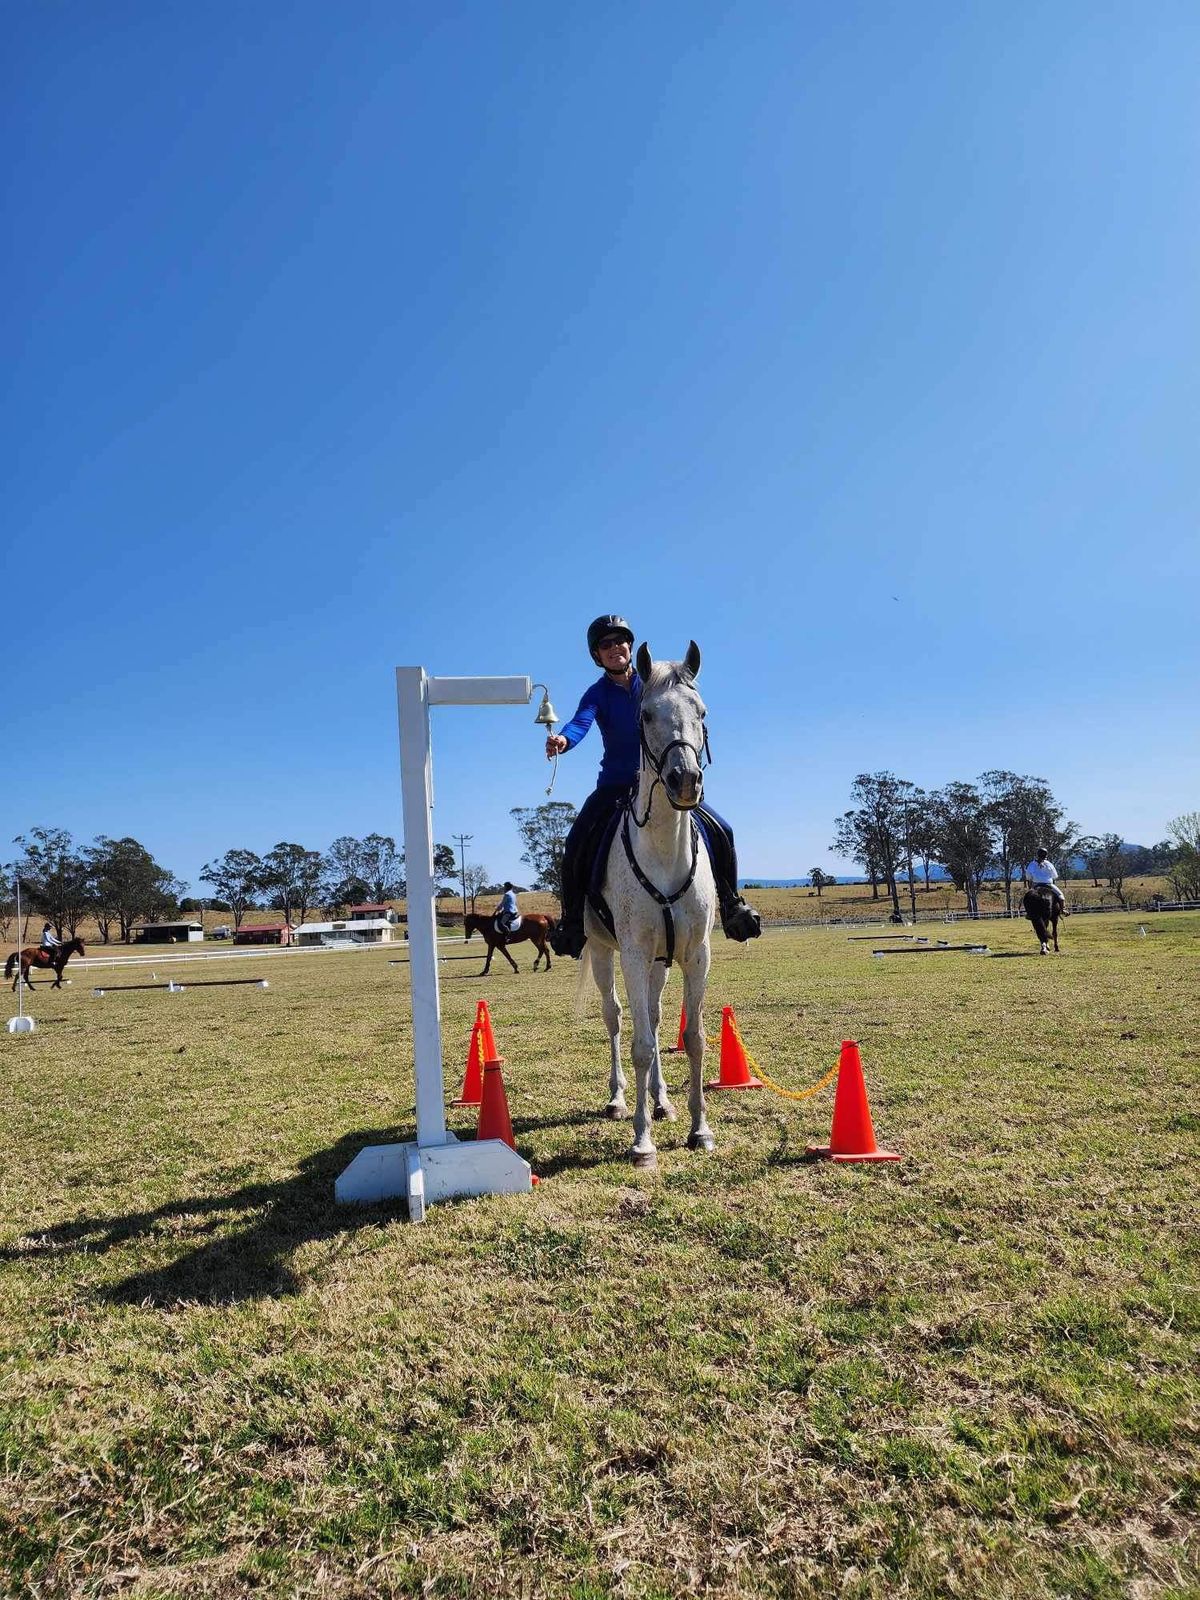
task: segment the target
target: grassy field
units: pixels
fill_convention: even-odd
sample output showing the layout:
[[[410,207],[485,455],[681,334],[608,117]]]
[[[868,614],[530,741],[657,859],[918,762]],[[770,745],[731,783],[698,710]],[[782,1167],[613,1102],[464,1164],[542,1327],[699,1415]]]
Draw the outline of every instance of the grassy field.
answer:
[[[362,1143],[412,1135],[408,971],[373,953],[265,961],[271,986],[91,997],[87,979],[32,995],[37,1034],[0,1040],[6,1094],[0,1170],[0,1591],[23,1596],[642,1596],[1197,1596],[1200,1586],[1196,1267],[1200,915],[1070,920],[1062,958],[1039,959],[1027,924],[987,924],[983,935],[1007,960],[948,954],[877,959],[843,930],[775,931],[750,948],[718,943],[707,1030],[732,1002],[748,1045],[774,1078],[799,1089],[830,1067],[843,1036],[860,1040],[878,1138],[905,1155],[898,1166],[833,1168],[804,1161],[804,1144],[828,1136],[832,1093],[795,1106],[765,1092],[712,1097],[715,1157],[685,1152],[686,1121],[658,1128],[660,1171],[634,1175],[625,1158],[630,1126],[604,1122],[606,1041],[597,1011],[574,1017],[575,963],[479,980],[475,961],[442,967],[448,1095],[456,1092],[477,997],[488,997],[507,1072],[517,1142],[543,1179],[533,1196],[440,1206],[417,1228],[392,1209],[335,1209],[332,1180]],[[672,1037],[680,989],[674,977],[665,998]]]

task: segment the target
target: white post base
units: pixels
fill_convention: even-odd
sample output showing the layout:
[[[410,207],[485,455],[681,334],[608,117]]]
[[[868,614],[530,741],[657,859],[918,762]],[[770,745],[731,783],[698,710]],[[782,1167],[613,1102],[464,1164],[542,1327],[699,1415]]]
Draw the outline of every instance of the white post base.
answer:
[[[374,1203],[402,1196],[407,1200],[410,1222],[423,1221],[426,1207],[438,1201],[489,1194],[531,1193],[533,1183],[530,1165],[501,1140],[486,1140],[421,1147],[414,1143],[379,1145],[363,1148],[335,1182],[335,1198],[338,1203]]]
[[[33,1017],[28,1015],[21,1015],[10,1019],[7,1025],[7,1030],[10,1034],[29,1033],[35,1031],[35,1021]]]

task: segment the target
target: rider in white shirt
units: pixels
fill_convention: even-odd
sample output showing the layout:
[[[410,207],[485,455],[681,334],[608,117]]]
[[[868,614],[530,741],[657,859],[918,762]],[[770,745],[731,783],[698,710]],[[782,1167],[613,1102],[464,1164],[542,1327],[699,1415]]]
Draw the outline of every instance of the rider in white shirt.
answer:
[[[48,950],[60,948],[60,941],[53,932],[52,924],[47,920],[43,928],[40,941],[40,948]]]
[[[1047,885],[1061,903],[1063,916],[1068,916],[1069,912],[1066,907],[1065,896],[1056,881],[1057,871],[1054,863],[1049,860],[1047,850],[1043,846],[1037,850],[1036,860],[1027,864],[1025,871],[1028,879],[1031,883]]]

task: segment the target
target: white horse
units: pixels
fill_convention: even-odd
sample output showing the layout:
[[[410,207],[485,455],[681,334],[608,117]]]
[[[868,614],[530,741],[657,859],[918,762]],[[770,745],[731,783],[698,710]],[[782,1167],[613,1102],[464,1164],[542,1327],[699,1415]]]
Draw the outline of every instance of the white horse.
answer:
[[[717,895],[708,854],[692,813],[702,799],[701,753],[706,749],[705,707],[694,685],[702,659],[693,640],[683,662],[653,662],[645,644],[637,652],[637,668],[643,683],[641,710],[642,759],[636,800],[621,820],[609,851],[602,891],[613,918],[615,938],[588,905],[585,914],[585,969],[589,960],[601,998],[611,1049],[609,1117],[627,1116],[620,1038],[621,1008],[616,992],[614,958],[619,953],[633,1025],[632,1055],[637,1084],[631,1156],[636,1167],[656,1167],[658,1155],[651,1135],[651,1097],[654,1118],[675,1119],[664,1081],[658,1042],[662,997],[671,959],[679,964],[684,982],[685,1045],[690,1066],[688,1149],[713,1150],[715,1141],[706,1121],[703,1081],[704,1039],[703,1004],[711,958],[710,937],[717,910]]]

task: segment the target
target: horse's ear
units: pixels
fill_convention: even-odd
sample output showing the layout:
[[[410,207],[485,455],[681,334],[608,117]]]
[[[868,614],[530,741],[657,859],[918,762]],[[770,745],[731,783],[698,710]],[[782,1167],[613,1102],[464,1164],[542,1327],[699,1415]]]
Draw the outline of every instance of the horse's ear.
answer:
[[[644,683],[648,680],[652,667],[652,659],[647,645],[643,643],[637,651],[636,662],[637,671]]]
[[[694,682],[699,673],[701,664],[701,656],[699,648],[694,640],[691,640],[682,666],[682,675],[688,683]]]

